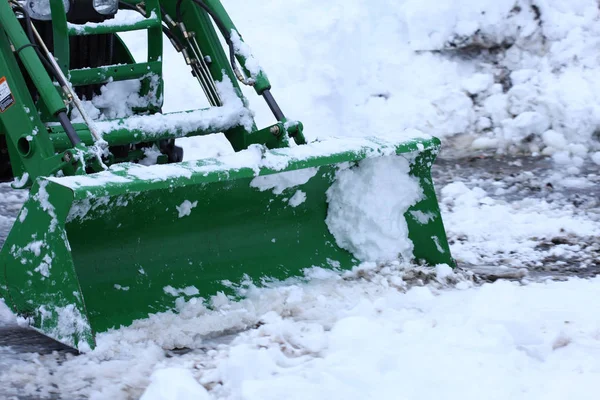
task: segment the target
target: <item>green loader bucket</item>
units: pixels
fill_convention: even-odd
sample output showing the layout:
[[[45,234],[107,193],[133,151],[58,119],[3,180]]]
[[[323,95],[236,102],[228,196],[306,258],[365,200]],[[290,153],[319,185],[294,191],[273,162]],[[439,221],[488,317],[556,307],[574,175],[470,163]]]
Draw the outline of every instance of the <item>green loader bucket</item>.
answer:
[[[415,260],[453,265],[429,171],[440,145],[436,138],[399,143],[367,139],[333,140],[290,148],[267,151],[254,147],[226,158],[147,167],[134,164],[119,164],[108,171],[92,175],[58,178],[41,178],[36,182],[3,247],[0,260],[0,295],[15,312],[30,319],[31,325],[40,332],[74,348],[85,351],[95,346],[95,334],[130,324],[151,314],[174,309],[177,297],[201,297],[205,299],[220,292],[232,294],[231,285],[250,279],[257,283],[264,279],[282,279],[302,275],[304,269],[315,266],[351,268],[359,262],[351,253],[338,246],[326,223],[328,208],[327,191],[333,183],[340,168],[357,167],[364,158],[387,156],[406,157],[410,162],[410,174],[417,178],[424,195],[405,215]],[[314,167],[315,175],[278,193],[256,187],[252,183],[257,175],[272,175]],[[305,200],[291,206],[290,200],[299,189]]]

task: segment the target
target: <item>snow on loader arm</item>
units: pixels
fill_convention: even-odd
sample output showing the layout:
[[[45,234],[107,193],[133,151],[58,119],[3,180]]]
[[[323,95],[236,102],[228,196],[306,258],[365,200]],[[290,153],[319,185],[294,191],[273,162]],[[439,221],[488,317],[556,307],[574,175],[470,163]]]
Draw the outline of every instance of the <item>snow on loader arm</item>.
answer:
[[[401,258],[417,262],[453,264],[429,171],[440,147],[439,139],[416,134],[398,138],[331,139],[306,144],[300,122],[287,120],[271,94],[271,86],[218,0],[145,1],[42,0],[25,2],[0,0],[0,136],[4,136],[10,158],[9,165],[15,188],[30,188],[30,194],[0,252],[0,295],[16,314],[29,318],[32,327],[54,339],[83,351],[95,347],[95,335],[174,308],[176,298],[209,297],[220,292],[233,294],[232,286],[248,280],[281,279],[301,275],[306,267],[350,268],[362,260],[380,261]],[[162,114],[162,37],[168,38],[187,62],[212,107]],[[128,118],[98,121],[90,117],[80,99],[93,97],[108,82],[139,79],[139,96],[147,101]],[[182,162],[182,152],[173,141],[178,138],[224,132],[236,153],[215,159]],[[237,82],[252,86],[271,108],[277,122],[258,130]],[[137,64],[116,32],[148,30],[148,61]],[[222,48],[217,31],[225,38],[227,52]]]

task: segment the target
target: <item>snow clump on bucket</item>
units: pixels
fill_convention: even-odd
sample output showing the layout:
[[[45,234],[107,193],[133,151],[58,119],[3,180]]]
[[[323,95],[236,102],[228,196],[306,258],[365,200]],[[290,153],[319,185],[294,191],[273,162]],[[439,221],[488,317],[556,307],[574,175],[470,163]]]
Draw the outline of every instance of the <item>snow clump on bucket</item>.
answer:
[[[405,158],[398,156],[387,156],[362,160],[358,167],[338,171],[336,180],[326,193],[329,206],[326,222],[338,245],[349,251],[361,261],[377,261],[382,262],[396,260],[400,257],[409,261],[413,256],[413,243],[408,237],[408,228],[404,213],[424,196],[418,179],[409,175],[410,165]]]

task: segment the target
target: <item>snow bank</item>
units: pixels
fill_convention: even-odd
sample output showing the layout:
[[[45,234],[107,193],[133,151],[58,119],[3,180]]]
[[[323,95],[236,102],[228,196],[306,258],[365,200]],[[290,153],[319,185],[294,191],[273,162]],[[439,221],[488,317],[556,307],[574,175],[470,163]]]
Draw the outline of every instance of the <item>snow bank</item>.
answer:
[[[288,116],[303,121],[308,139],[330,136],[394,135],[406,129],[417,129],[442,138],[462,136],[465,140],[445,142],[467,149],[552,154],[565,151],[570,157],[589,158],[588,152],[600,150],[597,133],[600,129],[600,78],[596,54],[600,33],[597,22],[600,13],[595,0],[564,1],[560,0],[441,0],[386,0],[377,2],[332,0],[324,4],[311,0],[272,3],[260,9],[262,24],[256,25],[250,17],[257,12],[252,4],[241,0],[229,0],[228,10],[273,84],[273,93]],[[168,75],[165,90],[165,111],[173,111],[206,104],[200,89],[177,53],[169,48],[165,58],[165,69]],[[272,123],[272,114],[261,98],[257,98],[251,89],[244,88],[260,127]],[[143,37],[127,34],[128,41],[143,49]],[[135,57],[146,56],[140,50]]]
[[[306,134],[312,138],[331,134],[357,136],[375,132],[379,135],[393,135],[402,129],[413,128],[441,137],[465,135],[467,139],[456,143],[476,150],[490,149],[502,151],[552,154],[560,150],[586,158],[588,150],[599,147],[597,132],[600,127],[600,79],[596,51],[600,36],[598,25],[600,13],[595,0],[564,1],[558,0],[527,1],[523,0],[450,0],[360,1],[332,1],[322,4],[307,0],[271,4],[263,10],[266,25],[255,27],[247,16],[253,14],[252,5],[242,1],[231,0],[230,12],[248,43],[269,43],[253,49],[274,84],[273,93],[279,98],[283,110],[304,122]],[[270,113],[250,97],[260,123],[269,120]],[[283,22],[287,28],[275,37],[269,33]],[[284,53],[287,61],[283,64],[278,57]]]

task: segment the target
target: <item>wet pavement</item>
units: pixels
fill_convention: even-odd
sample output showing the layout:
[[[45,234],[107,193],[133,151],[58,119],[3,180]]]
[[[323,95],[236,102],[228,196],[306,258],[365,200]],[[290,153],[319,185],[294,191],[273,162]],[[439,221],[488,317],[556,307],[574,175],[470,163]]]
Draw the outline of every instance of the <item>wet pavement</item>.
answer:
[[[526,199],[538,199],[559,208],[566,206],[573,207],[576,215],[581,215],[593,221],[600,221],[600,167],[590,162],[583,165],[576,176],[570,176],[553,164],[548,157],[497,157],[490,155],[457,159],[445,158],[439,159],[433,170],[434,181],[438,190],[445,185],[460,180],[470,187],[479,187],[485,190],[490,197],[510,203]],[[546,255],[526,266],[526,273],[531,279],[542,278],[564,279],[575,276],[585,278],[600,275],[600,238],[596,236],[585,237],[575,236],[562,236],[544,239],[540,239],[536,249]],[[503,269],[507,275],[519,278],[523,274],[502,265],[467,265],[463,263],[461,267],[473,270],[484,275],[489,274],[489,280],[497,279],[494,275],[501,273]],[[568,253],[568,257],[557,257],[552,250],[557,246],[570,246],[574,249]],[[464,238],[448,236],[450,243]],[[499,187],[503,188],[501,194],[494,194]]]

